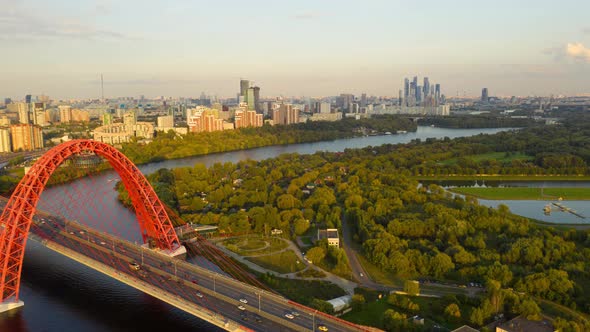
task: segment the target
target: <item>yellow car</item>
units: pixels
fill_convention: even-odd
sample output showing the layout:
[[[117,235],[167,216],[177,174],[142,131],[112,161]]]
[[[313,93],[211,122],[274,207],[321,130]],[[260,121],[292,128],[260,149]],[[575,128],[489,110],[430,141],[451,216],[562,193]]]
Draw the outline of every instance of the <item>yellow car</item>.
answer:
[[[320,331],[327,332],[328,330],[328,328],[324,325],[318,325],[318,330]]]

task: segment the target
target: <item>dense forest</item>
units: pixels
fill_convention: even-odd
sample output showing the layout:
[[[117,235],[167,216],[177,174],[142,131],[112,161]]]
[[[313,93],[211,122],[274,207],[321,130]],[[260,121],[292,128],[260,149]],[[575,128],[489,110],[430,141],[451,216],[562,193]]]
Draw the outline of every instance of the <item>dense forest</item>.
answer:
[[[137,164],[167,159],[174,159],[205,154],[247,149],[266,146],[331,140],[361,135],[365,132],[394,132],[400,130],[415,131],[417,126],[412,120],[405,117],[386,115],[357,120],[349,118],[334,122],[327,122],[323,121],[302,123],[291,125],[280,125],[274,126],[266,125],[256,128],[247,128],[207,133],[192,133],[185,135],[178,135],[171,131],[167,133],[161,133],[155,137],[153,141],[147,144],[141,144],[137,142],[123,144],[122,152]]]
[[[480,115],[472,115],[466,114],[463,115],[427,117],[419,119],[418,124],[421,125],[433,125],[438,127],[451,128],[500,128],[509,127],[518,128],[534,126],[539,124],[534,119],[530,118],[514,118],[503,116],[498,116],[490,114]]]
[[[355,240],[361,244],[367,259],[380,268],[403,278],[425,277],[463,282],[475,281],[488,285],[488,293],[469,314],[471,324],[480,326],[497,312],[502,311],[515,314],[538,315],[537,299],[545,299],[590,314],[589,288],[590,279],[590,231],[564,230],[540,226],[525,218],[511,214],[506,205],[495,209],[479,205],[475,199],[455,197],[436,185],[422,186],[409,176],[426,170],[451,169],[456,173],[481,172],[493,173],[512,168],[521,174],[523,169],[534,169],[537,174],[587,174],[590,157],[590,122],[569,122],[558,126],[528,129],[452,140],[446,139],[350,150],[340,153],[319,152],[312,155],[289,154],[262,161],[216,164],[208,168],[199,164],[191,168],[163,169],[149,176],[160,197],[188,222],[218,225],[223,233],[266,233],[271,228],[280,228],[290,237],[306,234],[317,227],[342,227],[343,215],[354,230]],[[331,250],[320,244],[312,251],[320,264],[337,273],[346,271],[346,257],[341,250]],[[473,156],[498,152],[526,155],[527,159],[491,165],[490,160],[474,161]],[[589,328],[585,322],[562,320],[560,324]],[[474,165],[464,165],[460,158],[473,161]],[[128,199],[121,189],[123,201]]]

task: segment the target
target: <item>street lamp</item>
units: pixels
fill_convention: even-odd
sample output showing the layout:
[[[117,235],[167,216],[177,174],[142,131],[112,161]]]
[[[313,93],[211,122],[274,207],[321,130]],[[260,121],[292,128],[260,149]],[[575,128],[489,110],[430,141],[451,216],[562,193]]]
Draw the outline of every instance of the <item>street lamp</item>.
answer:
[[[255,292],[256,295],[258,295],[258,310],[260,314],[261,311],[261,293],[263,292]]]
[[[315,331],[315,315],[317,312],[317,310],[313,310],[315,311],[312,314],[312,331]]]
[[[216,292],[216,275],[214,274],[212,274],[213,280],[214,292]]]

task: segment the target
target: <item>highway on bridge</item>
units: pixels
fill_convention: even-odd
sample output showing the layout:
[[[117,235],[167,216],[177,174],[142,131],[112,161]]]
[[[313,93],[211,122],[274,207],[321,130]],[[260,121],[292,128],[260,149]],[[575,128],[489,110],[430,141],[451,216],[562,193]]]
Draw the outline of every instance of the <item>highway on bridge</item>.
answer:
[[[157,288],[200,307],[211,316],[212,320],[228,319],[251,330],[260,331],[318,331],[321,326],[325,327],[330,331],[366,331],[371,328],[361,327],[300,305],[281,296],[244,283],[227,276],[179,259],[175,259],[114,236],[91,229],[76,222],[68,221],[61,218],[37,213],[31,226],[32,238],[40,238],[48,248],[54,249],[46,243],[54,243],[70,249],[95,261],[114,268],[119,272],[140,282],[148,283]],[[141,266],[141,270],[135,270],[131,267],[130,262],[136,262]],[[289,318],[285,315],[294,313],[294,318]],[[0,205],[3,209],[5,201],[1,199]],[[239,299],[245,299],[248,303],[242,303]],[[246,310],[240,310],[237,306],[242,306]]]

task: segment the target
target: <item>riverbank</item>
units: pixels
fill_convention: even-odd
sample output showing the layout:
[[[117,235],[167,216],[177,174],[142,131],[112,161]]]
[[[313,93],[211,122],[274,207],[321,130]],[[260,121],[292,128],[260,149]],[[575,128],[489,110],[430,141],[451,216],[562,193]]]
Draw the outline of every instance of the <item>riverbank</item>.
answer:
[[[455,188],[450,188],[449,191],[464,195],[468,195],[483,199],[492,200],[556,200],[560,198],[568,200],[590,200],[590,188],[542,188],[520,187],[459,187]]]

